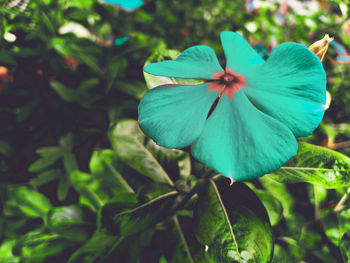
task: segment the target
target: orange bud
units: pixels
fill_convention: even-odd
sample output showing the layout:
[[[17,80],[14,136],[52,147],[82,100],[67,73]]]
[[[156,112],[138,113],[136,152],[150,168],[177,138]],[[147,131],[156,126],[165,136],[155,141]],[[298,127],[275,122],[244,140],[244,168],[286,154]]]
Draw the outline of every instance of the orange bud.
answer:
[[[322,62],[327,51],[329,44],[334,40],[333,36],[331,39],[327,33],[322,40],[317,41],[310,46],[309,49],[313,52],[319,57]]]
[[[230,185],[231,187],[233,185],[234,181],[232,178],[228,178],[231,180]]]

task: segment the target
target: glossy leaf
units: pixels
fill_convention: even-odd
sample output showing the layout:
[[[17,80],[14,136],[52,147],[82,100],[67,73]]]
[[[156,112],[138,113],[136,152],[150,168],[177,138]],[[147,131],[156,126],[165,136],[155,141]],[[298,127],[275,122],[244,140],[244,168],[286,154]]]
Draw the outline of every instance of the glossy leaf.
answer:
[[[21,259],[19,256],[15,256],[12,251],[13,249],[13,248],[17,242],[16,240],[4,240],[0,246],[0,258],[5,261],[3,262],[16,263],[20,263]]]
[[[66,248],[73,245],[75,243],[70,241],[63,238],[56,234],[46,232],[41,229],[27,233],[23,238],[23,243],[20,248],[22,257],[27,260],[34,260],[31,262],[37,262],[41,259],[45,259],[46,257],[60,253]]]
[[[131,167],[140,173],[148,177],[157,182],[160,182],[172,184],[171,180],[163,168],[156,159],[147,148],[143,144],[144,140],[144,136],[140,130],[138,126],[136,121],[132,120],[122,120],[110,130],[109,136],[113,147],[117,155]]]
[[[260,200],[266,209],[272,226],[273,226],[277,225],[280,220],[281,220],[282,216],[283,209],[281,204],[272,194],[267,191],[260,190],[258,189],[253,189],[254,192]]]
[[[85,241],[88,237],[91,230],[91,225],[85,215],[83,211],[79,206],[75,205],[69,205],[71,206],[56,207],[51,210],[48,214],[46,219],[46,223],[50,230],[60,235],[61,236],[71,240],[80,241]]]
[[[96,232],[90,239],[85,242],[83,246],[82,246],[72,254],[72,255],[69,259],[68,263],[80,263],[82,262],[87,263],[91,263],[96,262],[96,260],[103,257],[103,256],[109,248],[111,248],[118,238],[118,237],[113,236],[104,234],[100,232]]]
[[[148,229],[153,225],[166,218],[170,209],[173,205],[175,200],[178,195],[175,191],[157,197],[152,200],[137,207],[132,209],[128,209],[116,215],[114,218],[115,221],[120,223],[121,235],[128,236]]]
[[[234,183],[231,187],[228,180],[219,180],[215,182],[212,180],[201,188],[196,206],[194,210],[196,223],[195,235],[201,244],[208,247],[207,254],[216,262],[270,262],[272,256],[273,246],[273,239],[270,224],[266,210],[254,193],[245,185],[241,183]]]
[[[17,192],[15,192],[15,199],[18,206],[22,211],[24,213],[32,217],[41,217],[43,218],[51,208],[51,204],[47,197],[44,195],[38,192],[29,189],[29,188],[25,187],[21,187],[13,190]]]
[[[350,158],[342,154],[332,150],[303,142],[300,142],[297,156],[288,161],[286,164],[279,169],[267,175],[277,181],[283,183],[287,183],[306,182],[318,185],[325,188],[334,188],[346,186],[350,184]]]

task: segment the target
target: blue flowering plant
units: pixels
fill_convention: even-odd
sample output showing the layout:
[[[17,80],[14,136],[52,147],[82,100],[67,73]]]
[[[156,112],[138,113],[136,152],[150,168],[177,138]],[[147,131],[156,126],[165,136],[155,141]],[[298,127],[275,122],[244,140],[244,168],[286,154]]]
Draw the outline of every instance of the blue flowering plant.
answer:
[[[227,177],[236,182],[254,179],[277,169],[297,154],[298,146],[296,138],[310,136],[319,125],[324,115],[326,100],[326,74],[320,59],[304,45],[290,42],[277,46],[265,62],[243,37],[236,32],[224,31],[220,36],[226,60],[225,70],[220,64],[212,48],[204,45],[193,46],[187,49],[175,60],[169,60],[147,65],[143,70],[147,73],[158,76],[202,80],[204,83],[193,85],[162,85],[149,90],[142,99],[138,108],[140,128],[159,145],[169,148],[181,149],[190,145],[193,157],[218,173]]]

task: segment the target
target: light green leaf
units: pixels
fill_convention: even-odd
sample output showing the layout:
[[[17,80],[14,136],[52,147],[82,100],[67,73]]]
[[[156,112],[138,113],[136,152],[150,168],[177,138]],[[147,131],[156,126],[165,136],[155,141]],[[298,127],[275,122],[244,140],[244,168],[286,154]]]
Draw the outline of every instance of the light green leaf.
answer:
[[[342,154],[332,150],[303,142],[299,142],[299,147],[297,156],[288,161],[288,162],[279,169],[267,175],[269,177],[281,183],[287,183],[306,182],[318,185],[325,188],[337,188],[346,186],[350,184],[350,158]]]
[[[22,211],[23,212],[28,215],[34,217],[39,217],[43,218],[51,208],[51,204],[49,200],[48,200],[46,196],[40,193],[29,189],[30,188],[24,187],[19,187],[21,188],[16,188],[14,189],[15,193],[15,199],[18,206]]]
[[[80,195],[79,194],[80,203],[89,207],[94,211],[98,211],[104,204],[107,200],[102,200],[100,195],[98,193],[98,184],[92,180],[92,178],[90,174],[84,173],[80,171],[76,171],[71,174],[70,173],[70,178],[72,185],[74,188]]]
[[[21,262],[21,258],[19,256],[15,256],[12,251],[17,242],[16,240],[3,240],[0,246],[0,258],[5,261],[3,262],[12,263],[19,263]]]
[[[124,161],[131,167],[140,173],[148,177],[157,182],[161,182],[168,183],[171,185],[173,184],[169,177],[163,168],[152,154],[144,145],[144,136],[140,130],[136,121],[132,120],[122,120],[115,126],[111,130],[109,134],[112,146],[118,156]]]
[[[117,165],[118,161],[118,157],[116,153],[109,149],[103,150],[95,150],[92,155],[89,166],[90,166],[90,170],[95,178],[95,179],[99,181],[101,185],[100,184],[101,191],[105,191],[107,194],[112,195],[117,192],[124,191],[131,193],[134,193],[134,191],[120,173],[119,173]]]
[[[85,216],[83,210],[79,206],[75,205],[69,205],[71,206],[56,207],[51,210],[47,215],[46,220],[46,224],[49,229],[54,232],[65,238],[76,241],[80,241],[80,242],[84,241],[89,237],[89,233],[92,229],[89,222]]]
[[[31,259],[31,262],[39,262],[39,260],[44,259],[52,255],[56,255],[62,252],[66,248],[75,244],[75,242],[65,239],[54,233],[49,233],[41,229],[40,229],[27,233],[23,238],[23,243],[20,248],[21,248],[21,255],[24,261]]]
[[[195,229],[195,234],[198,241],[203,245],[207,247],[207,255],[215,262],[253,262],[258,263],[270,262],[273,250],[273,240],[271,228],[266,210],[254,193],[244,183],[234,183],[231,187],[228,180],[219,180],[215,182],[211,179],[210,182],[204,185],[199,193],[199,197],[194,211],[196,224]]]

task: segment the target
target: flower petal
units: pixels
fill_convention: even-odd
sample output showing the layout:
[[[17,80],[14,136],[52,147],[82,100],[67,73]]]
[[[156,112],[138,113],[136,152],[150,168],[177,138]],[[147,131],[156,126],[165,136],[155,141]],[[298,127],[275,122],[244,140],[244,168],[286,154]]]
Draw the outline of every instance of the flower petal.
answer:
[[[297,137],[302,137],[309,136],[319,125],[323,117],[326,100],[326,75],[322,65],[318,57],[306,47],[300,44],[294,43],[285,43],[275,48],[266,63],[253,70],[246,79],[248,86],[244,90],[247,96],[258,109],[278,120],[292,130],[293,134]]]
[[[250,102],[242,90],[235,92],[232,102],[227,96],[223,96],[220,100],[215,110],[206,122],[200,137],[196,140],[192,149],[192,153],[195,158],[217,172],[236,181],[248,180],[256,178],[277,169],[297,153],[297,143],[295,138],[290,130],[278,121],[256,109]]]
[[[227,62],[226,67],[232,70],[240,75],[244,75],[249,74],[250,69],[264,62],[264,61],[259,55],[241,35],[235,32],[227,31],[223,31],[220,36]]]
[[[208,91],[209,84],[201,84],[190,86],[161,86],[148,91],[142,99],[139,105],[139,123],[143,131],[156,141],[158,145],[170,148],[176,148],[180,149],[189,145],[198,138],[204,126],[207,115],[213,103],[218,96],[218,92],[214,91]]]
[[[223,70],[219,63],[215,53],[211,47],[207,46],[202,46],[200,45],[191,47],[185,50],[175,61],[169,60],[161,62],[149,64],[150,65],[145,66],[144,71],[150,74],[160,76],[183,78],[198,79],[212,79],[212,77],[215,73],[223,71]]]

